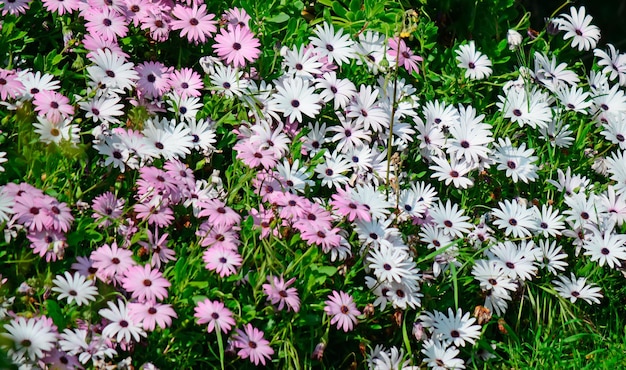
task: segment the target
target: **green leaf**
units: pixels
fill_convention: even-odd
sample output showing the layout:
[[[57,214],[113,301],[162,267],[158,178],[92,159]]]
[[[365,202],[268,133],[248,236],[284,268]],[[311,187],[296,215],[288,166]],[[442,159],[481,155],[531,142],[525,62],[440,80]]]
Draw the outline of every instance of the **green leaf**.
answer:
[[[67,325],[67,321],[63,313],[61,308],[55,300],[49,299],[46,300],[46,304],[48,315],[53,321],[55,325],[59,328],[65,328]]]
[[[277,15],[266,19],[266,21],[273,23],[282,23],[288,21],[290,17],[286,14],[286,13],[282,12],[278,14]]]
[[[333,266],[322,266],[317,269],[320,273],[321,273],[330,277],[331,276],[332,276],[337,272],[337,268]]]

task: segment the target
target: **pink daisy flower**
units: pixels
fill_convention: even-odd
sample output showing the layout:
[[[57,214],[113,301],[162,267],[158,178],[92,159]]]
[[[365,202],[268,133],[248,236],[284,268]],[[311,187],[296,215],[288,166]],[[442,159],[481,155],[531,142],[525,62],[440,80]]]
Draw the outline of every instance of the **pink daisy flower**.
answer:
[[[0,2],[2,5],[2,15],[4,16],[8,14],[18,16],[22,14],[25,14],[29,7],[31,0],[4,0]]]
[[[216,247],[230,249],[236,251],[240,242],[238,238],[238,229],[234,227],[225,225],[213,225],[207,220],[201,224],[195,235],[201,236],[200,245],[206,247]]]
[[[72,14],[74,11],[79,9],[80,4],[79,0],[43,0],[43,4],[45,9],[50,12],[56,12],[60,15],[66,14]]]
[[[230,249],[219,247],[212,247],[203,252],[203,260],[206,264],[206,268],[217,273],[222,277],[229,276],[237,272],[237,267],[241,266],[243,259],[237,252]]]
[[[207,5],[203,4],[199,7],[196,5],[190,8],[177,4],[174,8],[172,14],[178,19],[171,21],[171,26],[173,30],[181,30],[180,36],[187,36],[188,41],[198,44],[198,42],[205,43],[207,38],[217,31],[216,24],[217,22],[213,20],[214,15],[206,12]]]
[[[299,300],[297,289],[289,286],[295,282],[296,278],[292,278],[286,282],[284,281],[283,277],[270,276],[266,277],[269,283],[262,286],[264,293],[268,296],[267,300],[274,304],[278,304],[278,309],[281,310],[286,307],[289,312],[292,308],[294,312],[298,312],[300,307],[300,298]]]
[[[389,47],[388,54],[393,57],[397,57],[397,61],[398,65],[402,66],[410,73],[415,72],[419,73],[419,68],[418,63],[423,61],[422,57],[414,55],[411,49],[407,47],[406,43],[401,38],[399,44],[396,38],[390,38],[389,41]]]
[[[269,346],[269,342],[264,339],[264,333],[261,331],[255,328],[250,324],[246,324],[243,331],[237,328],[237,333],[233,338],[235,347],[240,348],[238,355],[243,359],[248,358],[256,365],[258,365],[260,361],[264,366],[266,363],[266,359],[271,359],[271,357],[274,353],[273,349]]]
[[[253,143],[249,140],[241,140],[233,147],[237,152],[237,158],[243,161],[248,167],[253,168],[261,166],[266,169],[270,169],[274,167],[278,161],[271,149],[267,149],[260,147],[257,143]]]
[[[166,67],[162,62],[145,62],[136,66],[135,70],[136,70],[139,76],[139,80],[137,82],[137,88],[145,97],[152,98],[160,97],[171,89],[169,77],[173,68],[171,67]]]
[[[67,232],[70,228],[71,224],[74,219],[71,213],[69,208],[66,203],[59,202],[55,199],[52,199],[49,205],[48,211],[52,221],[51,226],[55,229],[63,232]]]
[[[137,217],[143,220],[147,220],[149,225],[155,225],[158,227],[165,227],[170,225],[174,219],[174,214],[172,209],[167,206],[155,206],[148,203],[138,203],[133,206],[134,211],[137,212]]]
[[[170,304],[164,304],[148,301],[149,302],[137,303],[129,303],[127,308],[130,316],[135,322],[141,322],[144,330],[149,331],[154,331],[157,324],[162,330],[172,325],[172,318],[178,318],[176,313]]]
[[[163,277],[162,273],[156,269],[152,269],[150,265],[146,265],[144,266],[132,266],[125,270],[124,277],[121,282],[124,289],[132,294],[132,298],[135,298],[142,302],[147,301],[164,300],[168,295],[167,288],[171,285],[169,281]]]
[[[39,115],[44,116],[49,121],[53,123],[58,123],[74,114],[74,110],[73,106],[69,104],[69,99],[63,95],[55,91],[42,91],[35,94],[33,103],[35,107],[34,109]]]
[[[104,228],[112,224],[111,220],[118,220],[122,214],[125,201],[124,199],[118,199],[112,192],[106,192],[96,197],[93,201],[92,208],[94,212],[91,217],[100,222],[98,224],[99,228]]]
[[[153,40],[161,42],[166,41],[169,37],[169,31],[170,33],[172,18],[165,12],[154,10],[148,11],[146,16],[141,19],[141,29],[150,31],[150,36]]]
[[[117,40],[119,36],[121,38],[126,36],[128,30],[126,17],[111,9],[106,7],[100,8],[92,8],[83,15],[87,22],[85,25],[87,32],[97,34],[108,40]]]
[[[45,258],[47,262],[54,261],[63,257],[67,246],[65,234],[64,234],[57,230],[43,229],[45,230],[39,231],[31,230],[27,236],[28,239],[31,243],[30,247],[33,249],[33,253]]]
[[[201,76],[196,72],[190,68],[183,68],[180,70],[176,70],[169,76],[170,83],[173,89],[179,94],[181,98],[186,98],[190,96],[195,97],[199,97],[201,94],[200,90],[204,88]]]
[[[135,265],[131,251],[123,248],[118,248],[117,244],[114,241],[111,245],[105,244],[91,253],[90,258],[93,262],[93,267],[97,269],[96,276],[103,281],[108,282],[111,280],[116,284],[121,281],[125,271],[129,268]]]
[[[336,194],[331,195],[333,200],[330,203],[337,214],[344,216],[350,221],[359,220],[369,222],[371,219],[371,215],[366,205],[352,199],[351,194],[351,189],[346,186],[345,190],[339,188]]]
[[[234,27],[238,26],[243,27],[249,27],[249,22],[251,18],[244,9],[237,8],[233,8],[228,10],[222,15],[222,19],[227,22],[228,27]]]
[[[13,70],[8,70],[0,68],[0,99],[5,101],[9,98],[16,98],[19,93],[24,89],[24,85],[19,81],[18,76]]]
[[[235,324],[232,313],[229,309],[225,307],[223,303],[218,301],[210,301],[208,298],[203,301],[199,301],[194,309],[194,315],[198,320],[198,324],[204,324],[208,323],[207,332],[211,333],[215,330],[217,331],[221,330],[224,334],[228,333]]]
[[[31,230],[40,231],[51,228],[53,220],[49,213],[50,202],[48,197],[33,196],[29,193],[24,193],[23,195],[15,197],[15,202],[13,208],[14,218],[18,223],[27,227]]]
[[[333,293],[328,296],[329,300],[325,301],[326,305],[324,309],[328,316],[332,316],[331,325],[336,323],[338,329],[342,329],[346,332],[350,331],[358,321],[356,316],[361,314],[357,309],[352,297],[342,291],[338,292],[333,290]]]
[[[160,269],[162,263],[165,263],[176,260],[175,251],[167,247],[167,240],[169,233],[165,233],[159,237],[159,229],[155,227],[155,231],[153,234],[149,229],[147,230],[148,242],[142,241],[137,242],[141,245],[148,255],[152,255],[150,262],[150,266]]]
[[[228,64],[232,63],[234,67],[246,67],[246,60],[251,63],[257,59],[260,53],[259,47],[260,43],[258,39],[254,37],[254,34],[246,27],[237,26],[227,29],[221,29],[220,33],[214,37],[216,42],[213,46],[220,58]]]
[[[209,223],[216,226],[232,226],[238,224],[242,217],[231,208],[225,205],[225,203],[217,199],[214,199],[209,201],[201,202],[198,204],[201,209],[197,217],[203,217],[208,216]]]

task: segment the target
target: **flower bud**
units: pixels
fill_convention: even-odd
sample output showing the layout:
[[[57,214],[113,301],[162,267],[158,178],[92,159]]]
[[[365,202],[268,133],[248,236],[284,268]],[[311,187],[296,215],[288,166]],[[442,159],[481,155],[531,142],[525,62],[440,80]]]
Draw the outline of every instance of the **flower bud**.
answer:
[[[510,50],[513,50],[520,46],[523,40],[523,38],[521,34],[515,30],[511,29],[509,29],[507,33],[507,39],[508,45]]]

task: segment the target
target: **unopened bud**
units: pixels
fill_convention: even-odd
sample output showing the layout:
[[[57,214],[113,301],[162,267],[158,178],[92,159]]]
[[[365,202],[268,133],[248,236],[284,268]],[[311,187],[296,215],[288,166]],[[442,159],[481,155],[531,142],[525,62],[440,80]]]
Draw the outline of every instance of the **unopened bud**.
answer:
[[[516,30],[510,29],[509,29],[507,33],[507,39],[508,45],[510,50],[513,50],[520,46],[523,40],[523,36],[518,32]]]
[[[317,344],[312,354],[311,358],[314,360],[318,360],[318,361],[322,359],[324,354],[325,346],[326,346],[324,342],[321,342]]]

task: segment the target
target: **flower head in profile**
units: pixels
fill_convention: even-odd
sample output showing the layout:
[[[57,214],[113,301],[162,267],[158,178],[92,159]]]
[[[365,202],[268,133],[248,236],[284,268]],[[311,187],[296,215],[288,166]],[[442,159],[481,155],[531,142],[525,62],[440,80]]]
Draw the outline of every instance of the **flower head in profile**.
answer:
[[[337,328],[347,332],[353,329],[354,325],[358,323],[357,317],[356,316],[361,314],[356,307],[356,305],[352,297],[342,291],[338,292],[334,291],[328,298],[329,298],[325,303],[324,311],[331,317],[332,315],[331,324],[337,324]]]
[[[492,72],[491,68],[492,64],[488,57],[477,50],[474,41],[471,41],[467,44],[461,45],[456,52],[457,55],[458,67],[465,69],[465,77],[471,79],[480,80],[489,77]]]

